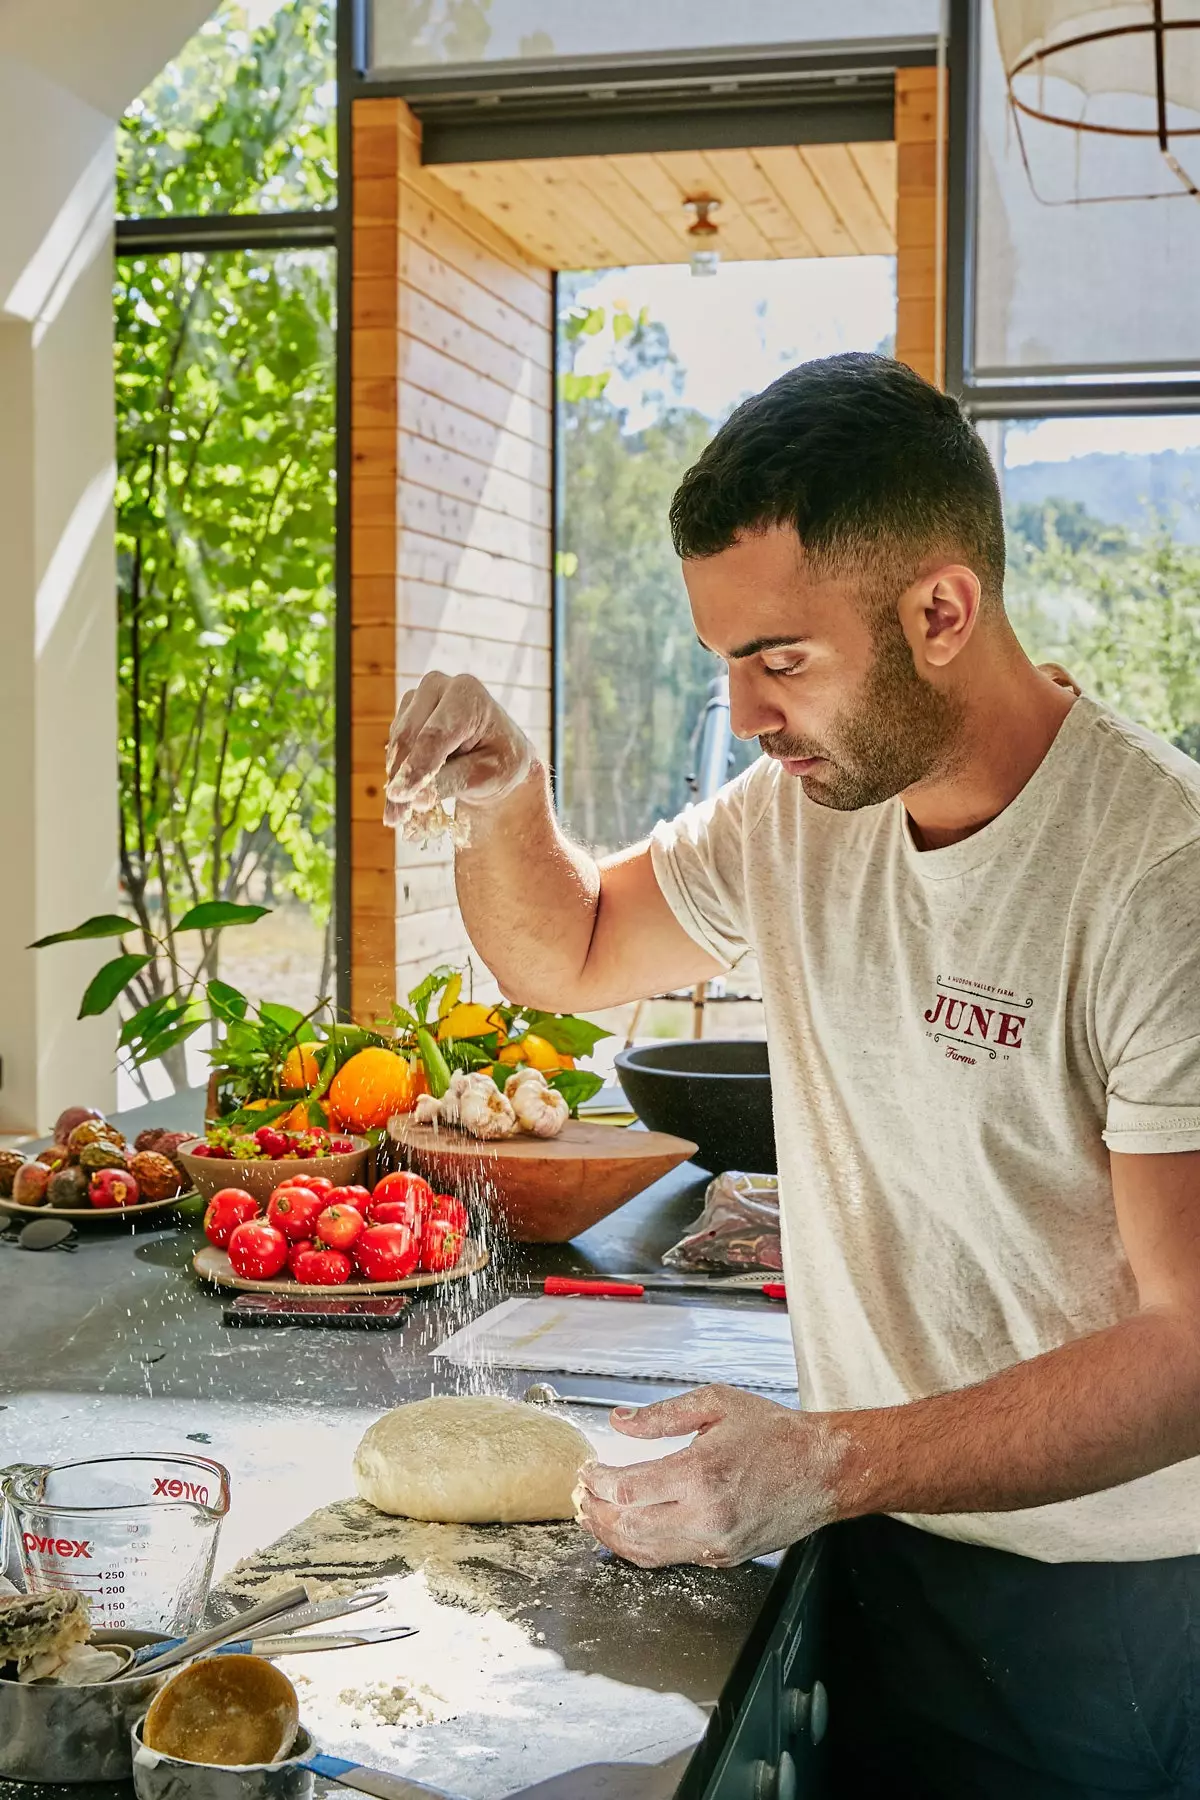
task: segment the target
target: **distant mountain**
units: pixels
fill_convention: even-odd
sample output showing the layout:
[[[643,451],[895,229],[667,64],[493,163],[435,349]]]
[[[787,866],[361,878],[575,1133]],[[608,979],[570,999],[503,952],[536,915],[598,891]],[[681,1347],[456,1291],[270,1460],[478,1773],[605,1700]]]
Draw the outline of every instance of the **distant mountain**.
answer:
[[[1005,500],[1010,509],[1022,503],[1038,505],[1050,499],[1079,502],[1097,519],[1139,532],[1147,530],[1155,513],[1163,516],[1177,539],[1190,543],[1200,542],[1200,450],[1168,451],[1142,455],[1095,453],[1066,462],[1034,463],[1006,470],[1004,478]]]

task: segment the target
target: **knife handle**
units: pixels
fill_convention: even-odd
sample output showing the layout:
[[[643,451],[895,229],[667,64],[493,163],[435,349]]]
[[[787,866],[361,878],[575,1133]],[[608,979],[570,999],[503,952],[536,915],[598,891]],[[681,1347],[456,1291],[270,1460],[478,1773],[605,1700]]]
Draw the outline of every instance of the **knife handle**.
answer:
[[[786,1287],[783,1282],[767,1282],[762,1284],[761,1292],[769,1299],[786,1301],[787,1296]]]
[[[543,1293],[548,1296],[573,1296],[642,1298],[645,1291],[643,1286],[637,1283],[595,1279],[577,1278],[551,1275],[544,1280]]]

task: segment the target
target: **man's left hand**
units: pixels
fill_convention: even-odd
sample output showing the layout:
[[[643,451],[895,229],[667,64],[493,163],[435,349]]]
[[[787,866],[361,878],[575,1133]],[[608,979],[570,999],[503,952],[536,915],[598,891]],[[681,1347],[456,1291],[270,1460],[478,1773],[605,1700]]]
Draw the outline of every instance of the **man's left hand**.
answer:
[[[619,1409],[611,1415],[612,1426],[628,1436],[651,1439],[696,1433],[689,1447],[664,1457],[619,1468],[592,1463],[581,1472],[578,1517],[599,1541],[626,1560],[645,1568],[686,1562],[725,1567],[789,1545],[839,1516],[843,1463],[850,1444],[849,1433],[821,1415],[806,1414],[727,1386],[716,1385],[639,1409]]]

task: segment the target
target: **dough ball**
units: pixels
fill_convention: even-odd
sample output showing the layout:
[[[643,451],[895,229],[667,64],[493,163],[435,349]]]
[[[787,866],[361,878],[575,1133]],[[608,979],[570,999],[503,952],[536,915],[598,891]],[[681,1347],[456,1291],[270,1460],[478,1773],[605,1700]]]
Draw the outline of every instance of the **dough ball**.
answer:
[[[594,1455],[589,1440],[566,1419],[525,1403],[497,1397],[439,1396],[393,1409],[367,1430],[354,1457],[354,1474],[358,1495],[384,1513],[435,1522],[475,1524],[529,1522],[569,1519],[575,1515],[572,1496],[581,1466]]]

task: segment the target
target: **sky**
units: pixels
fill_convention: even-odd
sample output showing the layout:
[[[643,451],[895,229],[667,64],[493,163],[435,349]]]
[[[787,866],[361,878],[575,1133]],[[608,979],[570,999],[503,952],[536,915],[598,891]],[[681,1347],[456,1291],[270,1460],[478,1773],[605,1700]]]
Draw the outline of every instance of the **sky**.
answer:
[[[649,311],[650,317],[664,324],[687,375],[680,401],[718,422],[744,394],[756,391],[797,362],[847,349],[875,349],[893,333],[895,312],[894,261],[883,256],[723,263],[714,277],[694,278],[685,264],[599,272],[578,298],[590,304]],[[1003,438],[1003,463],[1010,468],[1037,462],[1064,462],[1093,452],[1139,454],[1200,448],[1200,414],[1192,416],[1126,417],[1043,420],[1009,424]],[[641,403],[641,387],[613,378],[606,392],[615,403],[629,409],[628,430],[638,430],[654,411]],[[608,345],[600,338],[582,350],[576,366],[582,373],[605,367]]]

